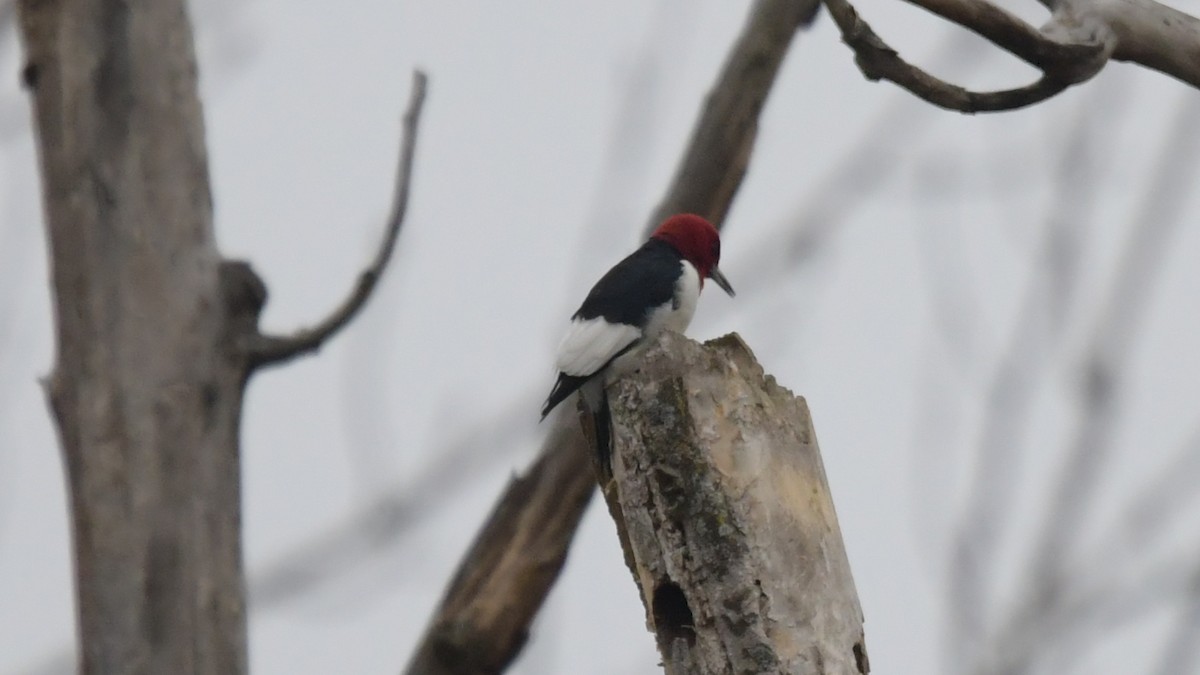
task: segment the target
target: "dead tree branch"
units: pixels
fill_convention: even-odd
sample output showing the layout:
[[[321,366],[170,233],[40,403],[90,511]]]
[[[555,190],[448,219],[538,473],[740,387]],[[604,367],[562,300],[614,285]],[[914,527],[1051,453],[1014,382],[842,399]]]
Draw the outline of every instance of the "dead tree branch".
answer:
[[[492,509],[491,514],[463,558],[405,672],[409,675],[471,675],[502,672],[524,645],[530,625],[562,567],[574,533],[596,486],[590,470],[588,445],[574,417],[557,412],[550,417],[553,426],[537,459],[522,479],[511,482]],[[539,512],[550,509],[559,523],[571,525],[552,529],[538,543],[540,559],[524,555],[527,540],[497,538],[494,533],[521,530],[524,522],[549,517]],[[497,626],[495,617],[483,614],[495,607],[523,606],[529,609],[502,626]],[[454,635],[456,623],[476,633],[485,628],[498,631],[491,636],[474,635],[487,646],[469,645]],[[492,593],[497,597],[470,599],[467,591]],[[505,564],[489,568],[483,560],[504,559]],[[562,482],[558,484],[546,480],[550,467]],[[477,670],[473,666],[483,663],[493,664],[494,670]]]
[[[947,2],[944,9],[954,8],[960,10],[956,13],[947,12],[953,20],[976,20],[973,30],[987,37],[993,36],[1019,56],[1032,58],[1040,53],[1053,54],[1053,58],[1043,55],[1043,77],[1028,86],[1001,91],[977,92],[946,82],[907,62],[896,51],[880,38],[847,0],[823,0],[841,31],[844,42],[854,50],[859,68],[868,79],[891,81],[930,103],[946,109],[969,113],[1011,110],[1035,104],[1056,95],[1074,83],[1068,72],[1075,74],[1085,72],[1078,62],[1061,60],[1062,50],[1053,48],[1049,40],[1042,40],[1040,44],[1030,40],[1037,32],[1015,17],[989,5],[992,11],[980,11],[978,2],[972,2],[969,10]],[[1080,54],[1090,60],[1096,56],[1098,48]]]
[[[736,41],[710,94],[682,162],[657,213],[684,211],[705,215],[720,227],[745,174],[760,112],[797,28],[814,15],[819,0],[758,0],[751,10],[746,26]],[[566,523],[571,509],[582,513],[594,488],[587,444],[569,406],[561,406],[552,416],[553,428],[544,443],[535,466],[561,462],[571,465],[563,474],[589,476],[589,481],[571,481],[557,489],[557,501],[552,505]],[[466,555],[459,569],[473,569],[473,556],[488,548],[478,545],[493,528],[511,528],[547,504],[533,498],[537,491],[523,490],[516,483],[501,496],[486,526]],[[512,540],[507,544],[511,561],[527,565],[512,565],[492,570],[492,574],[516,577],[528,574],[533,560],[514,555],[521,544]],[[484,587],[505,593],[528,592],[530,588],[497,578]],[[556,529],[553,545],[566,552],[574,535],[574,527]],[[416,650],[418,655],[432,652],[436,632],[430,630]],[[469,655],[442,653],[442,663],[471,663]],[[447,612],[446,602],[458,595],[453,582],[444,602],[435,613],[435,622]],[[539,595],[526,597],[525,601],[539,607],[550,587],[547,583]],[[509,638],[524,640],[526,625],[519,631],[508,631]],[[496,598],[489,602],[499,606],[513,602],[512,598]],[[455,643],[442,643],[442,651]]]
[[[1043,75],[1032,84],[1004,91],[977,92],[946,82],[905,61],[862,19],[848,0],[823,0],[838,26],[844,41],[854,50],[859,68],[869,80],[889,80],[928,102],[943,108],[968,113],[1011,110],[1038,103],[1096,75],[1110,59],[1134,62],[1200,88],[1200,20],[1151,0],[1133,0],[1117,3],[1088,0],[1046,0],[1053,12],[1050,22],[1039,30],[986,0],[907,0],[915,5],[971,31],[1041,70]]]
[[[249,348],[252,365],[256,367],[284,362],[301,355],[318,350],[324,343],[347,325],[358,313],[370,297],[391,260],[407,209],[419,121],[427,89],[427,76],[419,70],[413,73],[413,84],[408,108],[403,118],[403,139],[396,175],[393,202],[382,239],[373,261],[360,275],[356,285],[340,306],[314,327],[301,330],[290,336],[255,335],[251,338]]]
[[[526,643],[528,628],[566,561],[567,545],[592,495],[594,480],[588,471],[580,471],[574,454],[579,450],[569,444],[561,444],[555,451],[541,456],[524,476],[513,479],[465,556],[407,671],[410,675],[449,675],[457,673],[501,673]]]
[[[1119,2],[1106,2],[1099,0],[1058,0],[1054,2],[1051,22],[1041,30],[1049,36],[1080,43],[1098,39],[1112,46],[1111,59],[1134,63],[1170,76],[1194,87],[1200,87],[1200,19],[1153,0],[1123,0]]]
[[[639,371],[617,383],[611,397],[615,478],[604,487],[605,498],[618,526],[627,562],[638,586],[668,674],[772,672],[819,675],[864,675],[868,670],[861,611],[806,403],[765,375],[747,346],[734,334],[701,345],[669,332],[648,352]]]
[[[973,32],[1037,68],[1053,73],[1063,79],[1087,79],[1103,62],[1094,61],[1102,57],[1103,47],[1100,43],[1066,43],[1048,39],[1045,34],[1017,17],[985,0],[907,0],[911,3]],[[1082,73],[1071,70],[1083,67]]]

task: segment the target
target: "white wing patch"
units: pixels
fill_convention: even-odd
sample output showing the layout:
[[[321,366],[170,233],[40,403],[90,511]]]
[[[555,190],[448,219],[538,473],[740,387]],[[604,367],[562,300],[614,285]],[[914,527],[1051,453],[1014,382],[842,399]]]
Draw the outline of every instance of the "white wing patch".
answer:
[[[556,364],[558,370],[568,375],[577,376],[591,375],[601,369],[617,354],[640,338],[642,334],[640,329],[632,325],[608,323],[601,316],[591,319],[583,320],[577,319],[572,321],[558,349]]]

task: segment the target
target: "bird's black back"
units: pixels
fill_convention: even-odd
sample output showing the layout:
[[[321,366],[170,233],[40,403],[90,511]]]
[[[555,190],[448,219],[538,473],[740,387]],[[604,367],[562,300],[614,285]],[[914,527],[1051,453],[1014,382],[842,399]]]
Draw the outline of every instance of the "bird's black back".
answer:
[[[574,319],[591,319],[602,316],[607,322],[627,324],[640,327],[644,325],[649,309],[671,302],[674,296],[675,285],[682,271],[680,266],[681,256],[673,246],[656,239],[651,239],[612,268],[593,287],[577,312],[573,315]]]

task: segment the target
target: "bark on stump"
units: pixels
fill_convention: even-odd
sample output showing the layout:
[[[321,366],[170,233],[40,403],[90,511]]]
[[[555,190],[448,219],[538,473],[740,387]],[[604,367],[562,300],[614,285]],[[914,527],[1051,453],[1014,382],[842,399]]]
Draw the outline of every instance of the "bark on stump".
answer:
[[[862,675],[869,671],[864,642],[863,619],[806,402],[768,377],[736,333],[701,345],[676,334],[665,334],[647,354],[640,370],[610,387],[613,434],[613,477],[604,488],[605,498],[617,524],[625,554],[647,610],[648,626],[656,635],[667,673],[789,673],[811,675]]]

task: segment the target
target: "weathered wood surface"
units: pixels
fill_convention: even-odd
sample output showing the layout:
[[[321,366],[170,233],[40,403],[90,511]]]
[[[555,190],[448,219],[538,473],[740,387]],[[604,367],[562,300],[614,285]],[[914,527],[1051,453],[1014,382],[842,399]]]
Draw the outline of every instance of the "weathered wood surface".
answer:
[[[191,29],[183,0],[131,4],[91,0],[46,2],[18,2],[26,60],[22,75],[34,104],[56,315],[56,364],[45,385],[59,426],[71,501],[82,673],[205,673],[235,675],[246,671],[246,631],[241,560],[238,429],[245,369],[230,341],[229,327],[245,324],[231,314],[258,307],[230,304],[213,235],[210,189]]]
[[[666,334],[647,355],[640,371],[621,380],[610,389],[613,430],[613,478],[603,490],[617,522],[626,556],[646,606],[648,627],[656,634],[667,674],[784,673],[811,675],[861,675],[868,672],[862,614],[806,402],[767,377],[742,340],[733,334],[702,345],[675,334]]]

